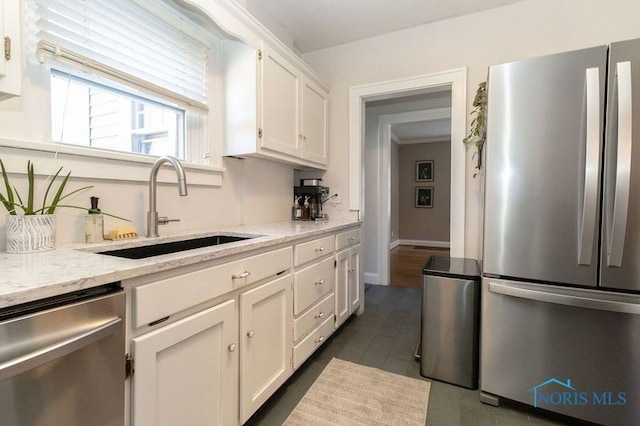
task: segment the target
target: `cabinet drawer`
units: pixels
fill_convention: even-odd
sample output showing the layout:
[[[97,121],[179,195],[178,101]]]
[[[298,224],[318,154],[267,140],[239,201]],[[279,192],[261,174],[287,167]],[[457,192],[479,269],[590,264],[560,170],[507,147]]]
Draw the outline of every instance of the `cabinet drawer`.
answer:
[[[333,316],[334,312],[334,304],[335,298],[334,293],[331,293],[299,318],[294,320],[294,333],[293,337],[295,342],[296,342],[310,331],[323,322],[327,318]]]
[[[359,243],[361,240],[361,233],[359,228],[337,234],[336,239],[336,250],[339,250],[345,247],[355,244]]]
[[[293,348],[293,357],[294,369],[296,369],[334,332],[334,323],[333,318],[327,318],[322,324]]]
[[[334,289],[335,277],[334,258],[330,257],[326,259],[301,270],[295,273],[294,284],[294,315],[298,315],[303,312],[317,301],[321,297]]]
[[[156,281],[133,289],[133,324],[134,328],[147,324],[209,300],[291,268],[291,246],[281,249],[266,253],[247,257],[242,259],[216,266]]]
[[[294,251],[294,266],[298,266],[313,260],[321,258],[332,253],[335,242],[335,236],[332,235],[327,237],[321,238],[311,241],[305,243],[297,244]]]

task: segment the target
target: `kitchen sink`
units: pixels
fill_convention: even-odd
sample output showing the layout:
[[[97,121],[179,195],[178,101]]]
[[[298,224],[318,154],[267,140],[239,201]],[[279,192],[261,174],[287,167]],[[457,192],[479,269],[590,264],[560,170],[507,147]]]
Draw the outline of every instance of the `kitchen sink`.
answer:
[[[160,243],[121,249],[98,252],[100,254],[131,259],[140,259],[183,251],[200,248],[225,244],[244,240],[256,237],[254,236],[213,235],[213,236],[204,237]]]

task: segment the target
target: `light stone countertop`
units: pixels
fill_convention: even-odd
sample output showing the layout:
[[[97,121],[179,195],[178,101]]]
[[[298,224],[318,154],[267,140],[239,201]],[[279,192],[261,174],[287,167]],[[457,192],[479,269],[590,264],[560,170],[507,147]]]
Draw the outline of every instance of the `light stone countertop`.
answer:
[[[311,237],[329,232],[335,232],[358,225],[357,221],[332,220],[324,222],[304,222],[292,221],[255,225],[224,227],[197,232],[114,242],[107,241],[97,244],[77,244],[60,247],[52,251],[29,254],[11,254],[4,252],[0,253],[0,308],[6,307],[96,286],[206,261]],[[244,236],[259,235],[246,240],[135,260],[99,254],[95,252],[148,245],[152,242],[157,243],[192,238],[204,237],[217,234]]]

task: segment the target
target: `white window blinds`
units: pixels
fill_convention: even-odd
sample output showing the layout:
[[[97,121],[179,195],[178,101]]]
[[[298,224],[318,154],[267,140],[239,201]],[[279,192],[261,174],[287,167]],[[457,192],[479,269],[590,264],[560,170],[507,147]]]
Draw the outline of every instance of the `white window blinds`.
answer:
[[[53,55],[57,60],[62,61],[146,92],[185,107],[207,110],[207,58],[209,51],[206,33],[177,11],[161,1],[135,0],[34,0],[36,27],[39,52]]]

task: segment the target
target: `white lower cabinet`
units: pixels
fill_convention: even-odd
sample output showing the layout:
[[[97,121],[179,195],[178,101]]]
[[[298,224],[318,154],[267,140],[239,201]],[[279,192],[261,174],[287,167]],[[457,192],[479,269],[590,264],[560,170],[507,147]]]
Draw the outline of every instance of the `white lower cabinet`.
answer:
[[[130,380],[130,424],[134,426],[214,425],[235,425],[245,423],[253,414],[334,331],[361,303],[360,278],[360,228],[336,234],[329,232],[290,246],[239,256],[230,256],[228,262],[217,261],[192,265],[127,280],[128,318],[127,332],[134,372]]]
[[[238,332],[235,300],[230,300],[132,340],[135,373],[132,378],[132,412],[133,424],[165,426],[184,425],[228,425],[237,424]]]
[[[362,292],[360,278],[360,258],[361,254],[360,250],[361,246],[357,245],[349,250],[349,268],[350,272],[349,281],[349,298],[351,306],[350,311],[353,314],[360,305]]]
[[[336,240],[336,269],[335,292],[336,328],[342,325],[347,318],[360,306],[361,302],[362,289],[360,279],[360,229],[343,232],[337,235]]]
[[[336,269],[335,292],[335,305],[336,321],[335,325],[337,329],[349,316],[351,312],[351,306],[349,292],[350,262],[349,249],[336,253]]]
[[[292,277],[290,274],[243,293],[240,296],[240,420],[243,424],[286,380],[292,374]]]

